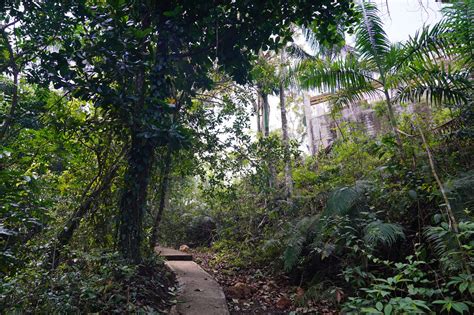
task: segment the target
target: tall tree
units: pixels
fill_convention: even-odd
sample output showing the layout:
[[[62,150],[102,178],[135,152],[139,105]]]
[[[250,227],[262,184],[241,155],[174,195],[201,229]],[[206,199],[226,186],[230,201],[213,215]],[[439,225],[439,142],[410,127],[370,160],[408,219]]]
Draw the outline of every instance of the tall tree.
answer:
[[[341,22],[352,23],[352,5],[350,1],[342,1],[335,7],[330,0],[315,1],[281,1],[277,0],[260,2],[226,1],[199,3],[188,1],[169,2],[112,0],[108,1],[77,1],[83,5],[66,16],[76,22],[75,34],[60,37],[62,43],[57,52],[42,55],[43,62],[36,64],[36,74],[46,82],[55,82],[56,86],[73,91],[75,96],[91,101],[113,114],[116,119],[112,129],[130,144],[123,191],[120,199],[119,250],[125,258],[140,262],[140,247],[143,238],[142,222],[151,170],[154,164],[154,149],[168,143],[167,137],[173,110],[168,99],[173,97],[171,91],[186,91],[190,97],[182,100],[186,107],[191,104],[190,99],[196,91],[209,89],[213,85],[208,71],[217,65],[240,83],[246,83],[252,59],[261,48],[276,48],[291,38],[290,23],[294,21],[303,24],[313,21],[316,14],[322,36],[331,36],[332,25]]]
[[[284,153],[285,165],[284,169],[285,183],[285,194],[288,200],[291,197],[293,190],[293,183],[291,171],[291,159],[289,143],[288,128],[287,112],[285,94],[285,88],[287,60],[286,59],[285,49],[282,48],[280,58],[280,77],[279,88],[280,104],[281,118],[282,138],[284,149]]]
[[[279,84],[280,81],[277,72],[277,68],[271,51],[262,52],[261,51],[251,72],[253,81],[257,87],[257,95],[261,108],[262,127],[259,129],[263,130],[263,138],[268,138],[270,134],[269,121],[270,123],[270,106],[268,96],[278,92]],[[275,185],[276,169],[272,161],[266,161],[268,172],[268,187],[272,189]]]

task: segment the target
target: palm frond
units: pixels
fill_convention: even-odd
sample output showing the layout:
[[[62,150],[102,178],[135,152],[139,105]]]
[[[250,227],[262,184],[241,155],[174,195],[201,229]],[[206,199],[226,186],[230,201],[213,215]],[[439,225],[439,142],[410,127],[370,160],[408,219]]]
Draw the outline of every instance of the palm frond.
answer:
[[[472,83],[470,79],[470,74],[466,70],[458,68],[442,61],[438,62],[426,58],[424,59],[411,62],[403,71],[400,75],[405,83],[398,89],[396,97],[401,101],[420,101],[424,98],[429,104],[440,104],[444,103],[455,104],[464,103],[468,101],[472,88]]]
[[[400,57],[404,52],[404,46],[400,43],[392,43],[389,48],[385,55],[384,62],[384,67],[387,71],[397,69],[399,63]]]
[[[343,89],[338,90],[329,96],[329,101],[331,108],[333,112],[338,112],[352,104],[362,101],[368,98],[372,98],[381,97],[380,91],[372,84],[368,84],[367,86],[354,86]]]
[[[379,65],[381,65],[385,55],[390,48],[390,43],[384,30],[382,21],[379,16],[379,12],[375,4],[363,1],[356,7],[361,14],[362,18],[360,24],[356,26],[355,33],[356,50],[360,53],[362,58],[369,60],[374,60]]]
[[[315,58],[315,56],[309,53],[300,46],[292,42],[287,45],[285,50],[288,56],[289,57],[293,60],[297,62],[299,61],[311,59]]]
[[[429,58],[434,60],[436,59],[448,57],[450,54],[450,43],[445,35],[449,31],[446,23],[443,21],[431,26],[423,26],[421,30],[417,31],[413,37],[409,37],[408,41],[403,46],[403,50],[399,54],[397,69],[399,69],[404,66],[408,62],[412,60]]]
[[[452,43],[453,51],[460,63],[472,69],[474,62],[474,1],[470,0],[461,0],[456,2],[449,6],[444,7],[442,11],[445,18],[445,24],[450,31],[445,36],[448,41]]]
[[[367,63],[359,62],[354,56],[349,56],[345,58],[332,61],[317,59],[301,63],[295,70],[298,74],[298,80],[303,88],[309,89],[316,88],[332,92],[338,89],[347,88],[354,86],[359,86],[364,87],[371,83],[372,79],[372,73],[370,68],[366,68]]]
[[[404,239],[405,235],[402,227],[398,224],[390,223],[386,223],[380,220],[375,220],[367,225],[364,230],[364,239],[366,243],[370,246],[374,247],[379,244],[382,245],[391,246],[400,239]]]
[[[459,1],[449,6],[443,8],[444,19],[433,26],[425,26],[406,42],[404,46],[404,53],[400,55],[399,67],[402,67],[407,61],[428,56],[432,59],[449,59],[452,61],[459,61],[464,66],[472,67],[474,54],[474,1],[469,0]]]
[[[300,29],[305,42],[314,54],[318,54],[320,50],[321,45],[314,32],[308,27],[302,26]]]
[[[341,54],[347,48],[343,39],[340,43],[326,42],[318,39],[314,31],[309,27],[302,26],[300,27],[302,35],[305,41],[306,45],[310,48],[313,55],[330,60]],[[344,31],[343,27],[339,24],[337,32],[342,40],[344,37]]]

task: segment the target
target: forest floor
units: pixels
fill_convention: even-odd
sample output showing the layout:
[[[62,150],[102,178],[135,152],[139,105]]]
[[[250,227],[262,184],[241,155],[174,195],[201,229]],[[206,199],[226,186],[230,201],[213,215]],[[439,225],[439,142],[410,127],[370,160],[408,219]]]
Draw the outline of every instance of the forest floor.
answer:
[[[289,279],[283,275],[276,275],[268,268],[259,268],[250,266],[244,267],[235,267],[229,262],[221,258],[218,259],[214,253],[192,250],[194,261],[216,279],[223,289],[225,294],[229,310],[231,314],[289,314],[293,312],[300,314],[338,314],[338,312],[332,304],[328,301],[319,301],[316,303],[306,301],[303,306],[301,302],[304,298],[304,290],[297,286],[291,284]]]

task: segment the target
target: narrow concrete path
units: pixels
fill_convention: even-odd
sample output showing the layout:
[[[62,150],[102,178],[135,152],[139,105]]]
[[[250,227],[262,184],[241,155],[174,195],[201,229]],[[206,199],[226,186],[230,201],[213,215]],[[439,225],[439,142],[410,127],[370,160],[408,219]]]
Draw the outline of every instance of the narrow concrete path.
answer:
[[[166,265],[176,274],[179,285],[179,291],[177,299],[177,304],[171,309],[171,314],[176,315],[228,315],[229,313],[224,293],[218,283],[196,263],[188,259],[189,254],[166,248],[159,247],[155,250],[167,259]]]

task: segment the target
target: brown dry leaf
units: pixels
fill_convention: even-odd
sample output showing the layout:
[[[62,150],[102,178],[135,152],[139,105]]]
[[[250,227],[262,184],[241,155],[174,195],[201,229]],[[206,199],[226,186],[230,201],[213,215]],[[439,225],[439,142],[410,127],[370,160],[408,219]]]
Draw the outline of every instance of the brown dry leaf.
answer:
[[[297,299],[301,300],[302,299],[303,299],[305,292],[305,290],[303,288],[299,287],[297,287],[296,291],[296,295]]]
[[[276,306],[278,309],[283,310],[289,308],[292,304],[291,300],[284,296],[283,296],[277,301]]]
[[[340,303],[344,298],[344,293],[341,289],[337,288],[335,293],[336,295],[336,299],[337,303]]]

